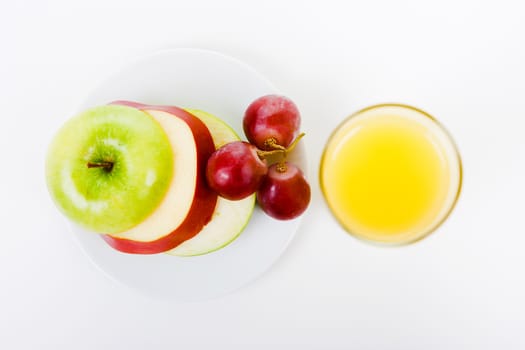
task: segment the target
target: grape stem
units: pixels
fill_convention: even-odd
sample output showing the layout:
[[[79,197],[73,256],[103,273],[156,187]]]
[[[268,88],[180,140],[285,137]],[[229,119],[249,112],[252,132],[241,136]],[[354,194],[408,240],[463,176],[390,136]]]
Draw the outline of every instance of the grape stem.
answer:
[[[257,149],[257,153],[260,158],[263,159],[269,156],[276,154],[283,154],[285,151],[278,149],[268,151]]]
[[[283,155],[283,161],[280,163],[284,165],[284,163],[288,154],[291,153],[298,143],[301,138],[305,136],[305,133],[301,133],[290,145],[288,148],[286,148],[276,143],[276,140],[273,138],[266,140],[265,145],[275,149],[267,151],[258,149],[257,152],[258,156],[262,159],[272,155],[279,154]],[[283,171],[286,171],[285,166]]]
[[[296,146],[301,138],[305,136],[305,133],[301,133],[290,145],[286,150],[285,149],[286,154],[290,153]]]
[[[279,162],[276,167],[276,169],[279,173],[283,173],[287,171],[287,166],[285,161],[283,160],[284,161]]]
[[[275,150],[280,150],[285,151],[286,149],[284,146],[280,145],[274,137],[270,137],[272,138],[269,138],[264,141],[264,145],[266,149]]]

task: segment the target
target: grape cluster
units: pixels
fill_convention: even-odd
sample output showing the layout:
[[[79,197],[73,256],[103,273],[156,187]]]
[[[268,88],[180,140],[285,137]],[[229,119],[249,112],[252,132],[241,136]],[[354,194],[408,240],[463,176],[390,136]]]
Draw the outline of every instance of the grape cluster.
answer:
[[[300,114],[296,106],[289,98],[278,95],[266,95],[257,99],[250,104],[245,113],[243,120],[243,129],[249,142],[239,141],[226,144],[213,153],[207,162],[206,176],[209,186],[224,198],[231,200],[239,200],[256,193],[258,204],[266,214],[276,219],[285,220],[296,218],[305,211],[310,201],[310,187],[301,169],[295,165],[287,161],[287,156],[293,149],[304,134],[299,134],[300,128]],[[280,159],[272,164],[268,164],[267,158],[276,156]]]

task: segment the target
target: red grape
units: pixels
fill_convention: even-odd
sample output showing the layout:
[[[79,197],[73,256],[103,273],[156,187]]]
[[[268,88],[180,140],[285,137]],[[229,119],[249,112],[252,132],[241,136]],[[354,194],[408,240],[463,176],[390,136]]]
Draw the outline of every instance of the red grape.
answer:
[[[269,167],[268,173],[257,193],[257,199],[260,206],[265,213],[274,218],[282,220],[286,220],[295,218],[302,214],[306,209],[310,201],[311,192],[310,187],[301,170],[291,163],[283,163],[285,164],[276,163]]]
[[[237,141],[224,145],[213,153],[208,160],[206,171],[206,176],[209,186],[221,196],[227,199],[234,200],[240,200],[254,193],[259,187],[268,170],[266,163],[259,158],[256,147],[246,142],[241,141]]]
[[[257,99],[250,104],[245,113],[243,121],[243,128],[246,136],[249,141],[260,149],[267,150],[275,149],[271,143],[275,143],[285,148],[291,144],[299,132],[300,126],[300,114],[298,109],[294,103],[288,98],[280,95],[266,95]]]

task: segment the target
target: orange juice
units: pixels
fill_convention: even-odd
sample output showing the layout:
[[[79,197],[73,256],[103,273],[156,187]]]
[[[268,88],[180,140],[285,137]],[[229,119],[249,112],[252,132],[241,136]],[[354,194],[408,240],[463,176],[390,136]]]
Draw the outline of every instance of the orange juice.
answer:
[[[424,112],[408,106],[391,104],[374,106],[361,111],[344,121],[332,135],[326,147],[321,164],[320,175],[321,187],[326,200],[335,217],[346,230],[355,236],[371,241],[394,244],[402,244],[418,240],[434,230],[448,216],[458,196],[461,185],[461,163],[456,147],[448,134],[434,119]]]

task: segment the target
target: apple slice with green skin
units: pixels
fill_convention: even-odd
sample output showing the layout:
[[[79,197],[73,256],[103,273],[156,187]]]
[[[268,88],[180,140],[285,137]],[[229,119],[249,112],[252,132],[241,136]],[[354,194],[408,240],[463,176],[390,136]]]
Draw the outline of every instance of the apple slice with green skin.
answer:
[[[141,223],[124,232],[104,236],[105,241],[114,248],[122,252],[138,254],[153,254],[163,252],[174,248],[183,242],[193,237],[210,221],[217,202],[217,195],[206,186],[204,174],[207,160],[215,149],[211,135],[207,127],[200,119],[185,111],[176,107],[154,106],[149,106],[131,102],[122,101],[118,103],[139,108],[154,118],[162,127],[167,134],[174,155],[173,168],[173,175],[165,197],[155,211]]]
[[[227,245],[236,239],[242,232],[249,221],[253,212],[255,203],[255,194],[241,200],[236,201],[232,201],[219,197],[217,203],[212,219],[196,236],[186,241],[177,247],[167,252],[169,254],[179,256],[193,256],[206,254],[217,250]],[[237,134],[224,122],[220,119],[208,113],[202,111],[189,109],[188,111],[202,120],[210,130],[216,149],[227,143],[240,140]]]
[[[173,174],[173,152],[167,136],[162,127],[146,113],[133,108],[122,106],[101,106],[86,111],[66,122],[54,138],[49,148],[46,163],[46,178],[49,191],[58,208],[72,221],[88,230],[100,233],[117,233],[128,230],[140,223],[158,207],[166,193]]]

